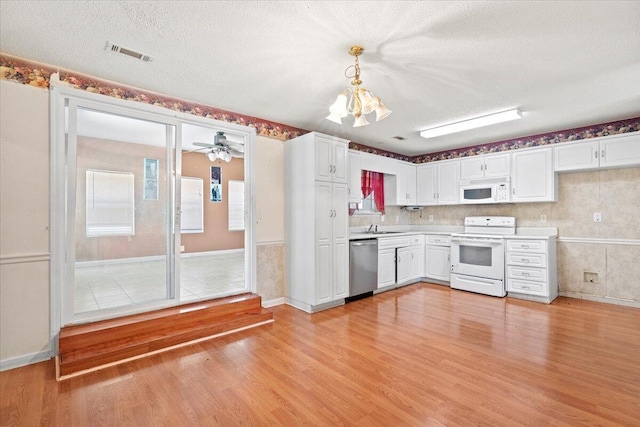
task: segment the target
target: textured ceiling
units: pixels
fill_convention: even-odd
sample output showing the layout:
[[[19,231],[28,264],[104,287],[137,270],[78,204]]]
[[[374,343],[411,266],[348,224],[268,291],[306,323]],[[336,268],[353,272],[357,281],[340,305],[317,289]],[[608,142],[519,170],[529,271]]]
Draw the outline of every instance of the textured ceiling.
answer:
[[[640,116],[640,1],[487,2],[315,1],[0,1],[0,48],[2,52],[189,100],[305,129],[340,136],[363,144],[403,154],[414,155]],[[325,119],[328,107],[348,83],[343,70],[354,62],[347,49],[355,43],[366,47],[360,62],[363,85],[380,96],[393,113],[389,118],[362,128],[352,128],[348,117],[342,127]],[[521,107],[524,119],[428,140],[418,137],[421,129],[513,107]],[[104,45],[109,41],[153,56],[154,62],[144,63],[107,52]],[[394,136],[406,137],[406,141],[395,141]]]

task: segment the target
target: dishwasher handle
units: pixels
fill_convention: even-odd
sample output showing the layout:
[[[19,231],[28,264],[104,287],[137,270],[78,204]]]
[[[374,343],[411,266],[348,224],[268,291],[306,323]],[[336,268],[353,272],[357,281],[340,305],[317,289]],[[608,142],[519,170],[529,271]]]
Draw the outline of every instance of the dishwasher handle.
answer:
[[[368,240],[364,242],[351,242],[351,246],[364,246],[377,245],[377,239],[372,239],[374,240]]]

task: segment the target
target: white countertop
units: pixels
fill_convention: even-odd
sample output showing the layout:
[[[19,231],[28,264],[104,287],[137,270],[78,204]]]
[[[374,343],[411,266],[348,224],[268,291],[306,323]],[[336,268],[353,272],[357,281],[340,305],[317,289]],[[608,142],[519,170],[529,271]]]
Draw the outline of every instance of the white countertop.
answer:
[[[350,230],[349,240],[357,240],[412,235],[421,234],[450,235],[453,233],[464,233],[464,226],[431,226],[427,225],[417,226],[397,226],[378,226],[379,232],[365,232],[369,227],[351,227]],[[516,227],[516,235],[508,235],[504,238],[535,239],[558,237],[557,228],[529,227]]]

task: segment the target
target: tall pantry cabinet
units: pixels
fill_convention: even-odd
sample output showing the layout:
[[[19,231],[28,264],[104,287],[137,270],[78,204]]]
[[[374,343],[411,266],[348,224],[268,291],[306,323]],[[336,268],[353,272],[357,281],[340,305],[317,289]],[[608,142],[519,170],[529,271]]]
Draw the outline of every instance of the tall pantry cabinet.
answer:
[[[284,147],[285,213],[286,303],[309,313],[342,304],[348,295],[349,268],[348,205],[348,140],[312,132],[285,142]]]

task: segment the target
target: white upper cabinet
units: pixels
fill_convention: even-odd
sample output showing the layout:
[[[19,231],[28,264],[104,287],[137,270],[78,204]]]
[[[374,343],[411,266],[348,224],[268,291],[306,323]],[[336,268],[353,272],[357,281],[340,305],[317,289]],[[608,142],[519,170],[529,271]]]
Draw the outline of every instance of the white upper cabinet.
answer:
[[[438,180],[437,175],[438,170],[437,163],[426,163],[428,164],[421,165],[417,167],[417,201],[418,205],[437,205]]]
[[[361,163],[361,169],[376,172],[387,174],[396,174],[396,164],[398,161],[394,158],[377,155],[369,153],[362,152],[360,153]]]
[[[511,153],[501,153],[499,154],[481,155],[463,159],[460,162],[460,179],[466,179],[489,178],[494,177],[509,176],[511,171]]]
[[[638,165],[640,164],[640,135],[637,131],[633,133],[610,136],[579,142],[560,144],[554,147],[555,163],[555,168],[556,172],[587,170],[602,168],[624,167]]]
[[[450,161],[444,161],[425,164],[417,167],[417,205],[450,205],[459,203],[459,173],[460,161],[456,160]]]
[[[321,181],[327,181],[343,183],[347,184],[348,174],[348,141],[339,138],[322,135],[312,132],[314,138],[315,156],[315,179]]]
[[[439,187],[438,198],[438,204],[443,205],[451,205],[459,203],[459,173],[460,163],[457,159],[456,161],[444,161],[438,164],[438,183]]]
[[[553,151],[551,146],[547,148],[539,148],[528,150],[519,150],[512,153],[512,202],[531,202],[556,201],[557,188],[553,164]]]
[[[397,161],[395,167],[395,175],[385,175],[385,203],[389,205],[397,205],[404,206],[416,204],[416,166],[409,163]]]
[[[349,150],[348,156],[349,162],[349,169],[348,190],[348,201],[354,203],[359,203],[361,200],[361,154],[357,151]]]

